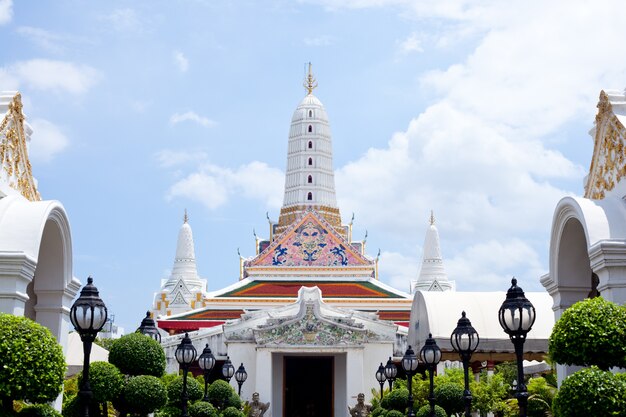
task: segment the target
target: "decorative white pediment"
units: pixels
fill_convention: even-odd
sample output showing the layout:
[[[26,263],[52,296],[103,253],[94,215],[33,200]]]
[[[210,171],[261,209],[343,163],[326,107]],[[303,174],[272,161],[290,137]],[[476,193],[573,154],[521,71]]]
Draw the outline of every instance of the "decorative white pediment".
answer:
[[[182,305],[187,305],[189,304],[184,297],[181,292],[177,292],[173,300],[170,304],[171,306]]]
[[[239,319],[224,325],[224,331],[227,341],[253,342],[260,346],[359,346],[372,341],[394,341],[397,326],[391,322],[380,320],[375,313],[365,313],[332,307],[323,302],[320,289],[316,287],[302,287],[299,292],[298,300],[292,304],[274,309],[254,312],[245,314]]]

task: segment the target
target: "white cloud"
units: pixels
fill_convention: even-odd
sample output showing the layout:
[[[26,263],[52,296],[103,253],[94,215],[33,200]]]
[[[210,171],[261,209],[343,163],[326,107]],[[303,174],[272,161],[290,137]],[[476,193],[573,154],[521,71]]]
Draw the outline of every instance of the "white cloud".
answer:
[[[199,115],[193,111],[189,111],[181,114],[177,113],[173,114],[170,118],[170,123],[174,125],[183,122],[187,121],[191,121],[196,123],[204,127],[213,127],[217,125],[217,122],[208,118]]]
[[[261,162],[253,161],[234,170],[205,162],[200,164],[195,171],[177,182],[168,190],[166,198],[170,200],[180,197],[200,202],[210,210],[214,210],[227,204],[233,196],[241,197],[260,201],[269,208],[279,208],[282,202],[282,186],[284,179],[284,173]],[[165,151],[156,155],[163,167],[171,167],[187,163],[196,159],[190,153]]]
[[[12,19],[13,14],[12,5],[12,0],[0,0],[0,25],[6,24],[10,22]]]
[[[418,33],[413,32],[404,40],[399,43],[399,48],[401,53],[406,54],[419,52],[423,52],[422,43],[420,39],[417,34]]]
[[[179,71],[183,72],[183,73],[188,71],[189,67],[189,61],[181,51],[175,51],[173,54],[174,61]]]
[[[35,119],[29,122],[33,129],[33,133],[31,137],[31,142],[29,148],[29,158],[33,163],[41,162],[45,163],[51,160],[68,146],[69,142],[68,138],[64,135],[60,128],[55,125],[51,122],[43,119]]]
[[[196,164],[207,160],[208,156],[205,152],[199,151],[183,151],[161,150],[155,155],[160,167],[165,168],[169,168],[192,163]]]
[[[410,292],[410,281],[417,279],[419,271],[421,258],[418,256],[417,252],[408,256],[400,253],[394,252],[383,251],[380,256],[379,263],[379,274],[380,278],[395,288],[399,289],[406,292]]]
[[[114,29],[120,32],[133,32],[140,33],[145,31],[143,20],[142,21],[136,11],[130,8],[122,8],[113,10],[111,13],[100,17],[104,21]]]
[[[326,35],[321,35],[323,36],[313,37],[308,37],[303,40],[304,44],[307,46],[315,47],[328,46],[332,44],[333,42],[333,37]]]
[[[85,65],[62,61],[42,59],[35,59],[27,61],[21,61],[11,65],[5,71],[21,83],[33,89],[63,92],[79,95],[84,93],[96,84],[100,78],[100,73],[92,67]]]

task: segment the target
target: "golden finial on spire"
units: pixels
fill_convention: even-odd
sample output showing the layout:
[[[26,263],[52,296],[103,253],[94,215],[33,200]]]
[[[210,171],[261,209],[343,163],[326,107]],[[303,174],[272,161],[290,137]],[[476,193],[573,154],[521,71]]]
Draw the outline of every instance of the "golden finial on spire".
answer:
[[[184,219],[183,217],[184,223],[188,223],[188,216],[186,208],[184,211]]]
[[[430,225],[434,225],[435,221],[434,213],[432,209],[431,211],[430,218]]]
[[[312,69],[312,65],[310,61],[308,64],[308,74],[303,84],[306,89],[307,89],[308,93],[308,94],[312,94],[312,92],[318,85],[316,80],[313,76]]]

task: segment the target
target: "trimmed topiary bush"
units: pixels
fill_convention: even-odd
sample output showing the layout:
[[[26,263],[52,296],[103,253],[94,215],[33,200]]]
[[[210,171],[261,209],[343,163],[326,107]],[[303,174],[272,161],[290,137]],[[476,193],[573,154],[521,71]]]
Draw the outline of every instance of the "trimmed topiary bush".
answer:
[[[19,417],[62,417],[62,415],[49,404],[35,404],[31,405],[28,405],[21,409],[19,413]]]
[[[613,366],[626,367],[626,308],[605,300],[599,296],[595,298],[579,301],[564,311],[562,315],[553,328],[549,341],[549,353],[552,360],[561,364],[585,366],[595,365],[602,369],[607,370]]]
[[[177,406],[181,406],[181,397],[183,385],[183,376],[178,376],[167,385],[168,399],[168,405]],[[187,393],[190,403],[198,400],[202,398],[204,394],[203,388],[197,380],[188,375],[187,382]]]
[[[396,388],[386,395],[384,397],[381,403],[382,407],[388,410],[397,410],[401,412],[405,411],[407,407],[408,399],[409,394],[407,388]]]
[[[114,365],[124,374],[133,376],[140,375],[151,375],[157,377],[163,376],[166,364],[164,352],[159,343],[148,336],[138,333],[132,333],[115,340],[112,344],[109,353],[109,362]]]
[[[554,399],[553,406],[555,417],[621,416],[626,416],[626,384],[623,379],[608,371],[604,371],[594,366],[576,372],[565,379]]]
[[[371,411],[371,417],[378,417],[385,414],[386,412],[386,410],[380,406],[375,408]]]
[[[389,410],[385,415],[385,417],[405,417],[403,413],[397,410]]]
[[[62,348],[47,328],[27,318],[0,313],[0,355],[2,359],[0,367],[0,395],[1,405],[12,404],[12,400],[24,400],[34,403],[54,401],[62,389],[66,366]]]
[[[156,417],[180,417],[182,413],[181,408],[177,406],[170,405],[166,405],[166,406],[158,410],[155,414]]]
[[[160,344],[151,338],[140,333],[132,333],[115,340],[112,344],[109,353],[109,362],[116,366],[124,374],[133,376],[142,375],[150,375],[160,377],[164,376],[165,364],[165,356]]]
[[[208,389],[208,393],[209,401],[216,407],[221,410],[226,407],[225,406],[234,392],[233,388],[224,380],[217,380],[209,385]]]
[[[99,361],[90,364],[89,375],[89,383],[93,393],[93,401],[99,403],[111,401],[119,395],[123,388],[124,384],[124,380],[123,376],[117,367],[107,362]],[[78,386],[80,386],[82,382],[82,372],[78,378]]]
[[[218,417],[217,412],[213,405],[207,402],[201,401],[197,401],[189,407],[189,415],[192,417]]]
[[[435,386],[434,391],[435,400],[436,404],[442,407],[448,415],[464,412],[464,407],[463,394],[464,390],[463,386],[453,382],[445,382]]]
[[[222,413],[222,417],[244,417],[243,413],[241,411],[234,407],[227,407]]]
[[[166,405],[168,397],[166,388],[159,378],[149,375],[141,375],[130,378],[123,390],[124,403],[128,412],[141,415],[146,415]]]
[[[416,417],[429,417],[430,415],[430,405],[426,405],[422,407],[416,412]],[[448,417],[445,410],[441,407],[437,405],[435,405],[435,413],[436,417]]]

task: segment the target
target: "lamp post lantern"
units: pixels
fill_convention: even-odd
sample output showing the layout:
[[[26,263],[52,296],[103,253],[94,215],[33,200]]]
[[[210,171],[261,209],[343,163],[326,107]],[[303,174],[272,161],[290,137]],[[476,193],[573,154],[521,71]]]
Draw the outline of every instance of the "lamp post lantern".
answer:
[[[413,407],[412,382],[412,378],[416,371],[418,366],[418,359],[410,344],[401,362],[402,367],[407,375],[408,391],[409,394],[408,399],[408,417],[415,417],[415,413]]]
[[[471,407],[472,397],[469,388],[469,362],[473,353],[479,345],[479,336],[477,332],[472,326],[470,321],[466,316],[465,311],[462,311],[462,316],[458,321],[457,326],[452,333],[450,339],[451,344],[454,350],[458,352],[463,364],[464,374],[464,391],[463,395],[465,406],[465,417],[471,417]]]
[[[437,365],[441,358],[441,351],[431,334],[430,334],[424,345],[420,351],[420,360],[425,363],[429,372],[430,387],[429,392],[430,416],[435,417],[435,409],[434,384],[433,375]]]
[[[70,320],[75,329],[79,334],[83,343],[84,360],[83,363],[83,376],[79,394],[81,400],[82,412],[84,417],[88,417],[89,413],[89,403],[93,395],[89,382],[89,359],[92,346],[97,334],[102,328],[106,322],[108,313],[105,304],[99,296],[99,292],[93,284],[93,278],[88,276],[87,283],[81,291],[79,298],[75,301],[70,310]]]
[[[152,338],[159,343],[161,342],[161,336],[156,325],[154,320],[151,316],[151,312],[147,311],[146,316],[142,321],[139,327],[136,331]]]
[[[204,391],[204,396],[203,401],[207,402],[209,401],[208,394],[208,382],[209,376],[214,366],[216,361],[214,356],[207,343],[206,346],[198,359],[198,365],[203,371],[204,380],[205,384]]]
[[[240,366],[235,373],[235,378],[238,384],[238,395],[241,396],[241,388],[247,377],[248,376],[244,366],[243,367],[243,363],[242,362]]]
[[[527,417],[527,412],[528,392],[524,381],[523,366],[523,347],[528,333],[531,329],[535,321],[536,315],[535,309],[531,302],[526,298],[522,289],[517,286],[517,281],[514,277],[511,282],[511,286],[507,292],[506,298],[499,310],[498,315],[500,324],[503,329],[509,336],[514,345],[517,364],[518,377],[517,392],[518,405],[520,410],[520,417]]]
[[[187,410],[187,403],[188,399],[187,388],[187,374],[190,366],[196,358],[197,352],[191,341],[191,340],[186,332],[185,335],[178,346],[175,352],[175,357],[183,371],[183,387],[181,395],[182,412],[181,417],[188,417]]]
[[[228,383],[229,383],[235,372],[234,365],[233,367],[232,363],[227,355],[227,359],[225,362],[222,367],[222,374]]]
[[[385,376],[389,383],[389,387],[391,392],[393,389],[393,384],[397,376],[397,368],[393,361],[392,360],[390,356],[385,367]]]
[[[381,362],[379,367],[375,374],[376,378],[380,385],[380,396],[382,402],[383,396],[383,389],[385,381],[386,381],[385,368]]]

